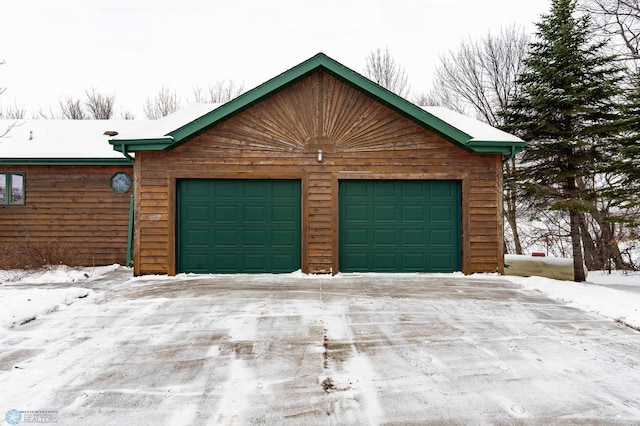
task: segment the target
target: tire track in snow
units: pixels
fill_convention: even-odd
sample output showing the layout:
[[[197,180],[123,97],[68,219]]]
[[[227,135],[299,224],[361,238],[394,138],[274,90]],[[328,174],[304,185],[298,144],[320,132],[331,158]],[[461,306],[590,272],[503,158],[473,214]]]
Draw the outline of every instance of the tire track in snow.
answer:
[[[377,376],[368,357],[357,350],[349,320],[342,307],[333,304],[331,308],[332,314],[324,315],[320,323],[324,324],[323,345],[324,350],[322,359],[325,375],[319,377],[318,382],[328,397],[325,410],[327,415],[331,417],[332,424],[365,422],[369,424],[377,424],[383,416],[381,405],[378,398],[374,381]]]

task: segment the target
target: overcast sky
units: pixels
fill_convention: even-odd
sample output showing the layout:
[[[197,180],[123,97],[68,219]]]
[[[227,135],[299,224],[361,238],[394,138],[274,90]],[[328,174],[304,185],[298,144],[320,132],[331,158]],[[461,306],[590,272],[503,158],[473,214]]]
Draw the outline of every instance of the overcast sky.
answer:
[[[231,79],[250,89],[320,52],[359,72],[363,72],[367,53],[378,48],[388,48],[392,56],[406,69],[413,93],[428,91],[431,86],[433,71],[440,61],[440,57],[470,38],[476,39],[514,24],[531,33],[541,14],[549,12],[550,0],[188,0],[0,0],[0,58],[7,61],[0,69],[0,85],[8,88],[0,98],[1,106],[22,105],[31,113],[40,108],[58,110],[58,100],[64,96],[84,97],[84,91],[88,88],[116,96],[116,106],[133,112],[137,118],[143,118],[142,105],[147,97],[155,95],[163,85],[186,97],[191,96],[193,87]]]

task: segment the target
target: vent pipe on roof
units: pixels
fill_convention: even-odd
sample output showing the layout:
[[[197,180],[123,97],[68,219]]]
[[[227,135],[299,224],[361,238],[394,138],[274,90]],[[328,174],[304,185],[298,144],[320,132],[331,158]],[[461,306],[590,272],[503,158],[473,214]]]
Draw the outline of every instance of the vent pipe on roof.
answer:
[[[29,140],[33,140],[33,131],[30,131],[29,134]]]
[[[109,136],[113,136],[111,137],[118,135],[118,132],[116,131],[106,131],[102,134]]]

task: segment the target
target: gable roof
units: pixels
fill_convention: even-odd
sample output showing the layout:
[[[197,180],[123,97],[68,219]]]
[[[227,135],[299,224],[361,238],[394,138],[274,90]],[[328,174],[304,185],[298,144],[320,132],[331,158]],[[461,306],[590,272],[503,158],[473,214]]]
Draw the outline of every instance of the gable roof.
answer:
[[[0,120],[0,132],[4,133],[5,129],[11,129],[0,141],[0,164],[25,165],[55,165],[59,164],[74,165],[121,165],[132,164],[131,159],[126,158],[119,152],[114,151],[107,143],[109,136],[104,133],[108,131],[126,132],[142,125],[147,121],[135,120],[25,120]]]
[[[202,131],[240,113],[264,99],[302,79],[313,72],[320,70],[327,72],[357,90],[383,104],[400,114],[467,151],[479,153],[499,153],[512,155],[522,150],[525,144],[521,139],[483,123],[461,115],[447,109],[435,107],[421,108],[402,98],[334,60],[321,52],[309,59],[234,99],[225,104],[217,106],[211,105],[209,111],[205,106],[191,108],[187,111],[168,116],[160,120],[145,131],[110,139],[109,142],[115,150],[123,152],[170,150]]]

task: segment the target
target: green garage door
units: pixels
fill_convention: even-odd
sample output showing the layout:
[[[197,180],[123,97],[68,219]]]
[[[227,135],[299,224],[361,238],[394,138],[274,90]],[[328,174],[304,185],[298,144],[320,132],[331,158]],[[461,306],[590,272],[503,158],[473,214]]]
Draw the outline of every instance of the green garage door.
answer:
[[[275,273],[290,272],[300,269],[301,261],[301,186],[298,180],[203,180],[190,179],[178,181],[177,190],[178,213],[177,218],[177,266],[179,272],[212,273]]]
[[[374,181],[344,180],[339,183],[339,269],[343,272],[451,272],[461,270],[461,216],[460,212],[461,194],[459,181]]]

